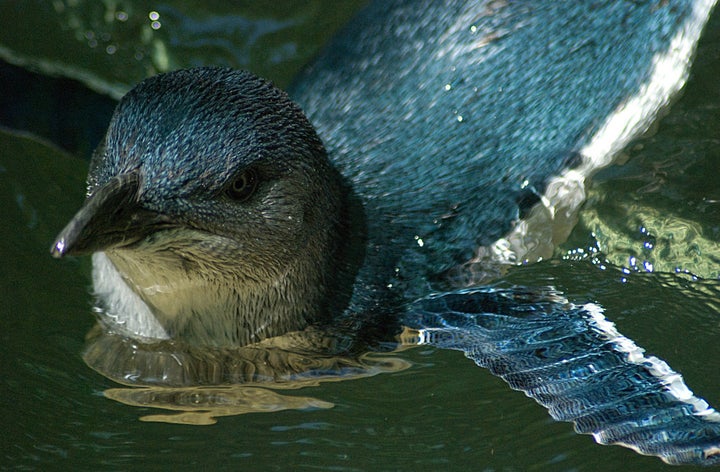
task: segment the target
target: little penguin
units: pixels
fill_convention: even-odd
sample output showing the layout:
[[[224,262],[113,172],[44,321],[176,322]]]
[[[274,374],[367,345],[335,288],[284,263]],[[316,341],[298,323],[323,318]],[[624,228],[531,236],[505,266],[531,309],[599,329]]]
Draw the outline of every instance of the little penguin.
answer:
[[[712,463],[720,461],[720,415],[689,391],[676,372],[620,334],[596,304],[574,305],[551,289],[497,289],[483,284],[506,264],[545,258],[569,230],[584,196],[586,178],[612,161],[631,139],[643,133],[684,84],[697,40],[715,2],[707,0],[628,2],[423,1],[371,2],[298,77],[288,94],[248,72],[212,67],[174,71],[144,80],[121,100],[91,161],[85,203],[52,244],[53,256],[92,254],[93,284],[103,329],[143,345],[166,342],[198,348],[231,350],[306,331],[333,333],[347,350],[395,337],[403,326],[413,329],[413,342],[458,350],[546,406],[555,419],[574,422],[578,432],[592,433],[598,442],[623,444],[671,463]],[[607,388],[607,382],[620,382],[624,389]]]

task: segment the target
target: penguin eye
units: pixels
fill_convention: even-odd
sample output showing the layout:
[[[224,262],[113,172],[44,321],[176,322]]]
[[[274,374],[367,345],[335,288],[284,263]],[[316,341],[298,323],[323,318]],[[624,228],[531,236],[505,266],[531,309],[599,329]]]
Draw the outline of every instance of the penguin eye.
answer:
[[[252,169],[247,169],[237,176],[231,183],[227,189],[226,192],[229,197],[239,202],[243,202],[249,199],[254,193],[257,187],[258,182],[257,173]]]

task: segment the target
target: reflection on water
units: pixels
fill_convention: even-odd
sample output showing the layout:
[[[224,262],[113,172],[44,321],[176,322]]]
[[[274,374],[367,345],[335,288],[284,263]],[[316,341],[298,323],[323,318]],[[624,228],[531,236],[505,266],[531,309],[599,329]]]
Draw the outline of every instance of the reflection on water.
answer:
[[[157,387],[135,388],[114,388],[103,391],[106,397],[130,406],[158,408],[174,411],[174,414],[153,414],[140,417],[141,421],[197,425],[211,425],[217,422],[216,417],[241,415],[247,413],[276,412],[289,409],[315,409],[332,408],[334,404],[317,399],[300,396],[282,395],[266,388],[237,385],[224,387],[197,387],[177,388]]]
[[[578,225],[562,251],[591,247],[600,251],[601,261],[634,272],[663,272],[684,274],[692,278],[716,279],[720,278],[720,190],[716,178],[720,153],[717,130],[720,119],[720,90],[716,79],[720,56],[717,45],[720,41],[720,18],[715,13],[699,44],[692,74],[681,99],[673,105],[671,113],[659,122],[654,134],[638,140],[626,151],[628,160],[624,165],[607,168],[596,175]]]
[[[311,329],[265,340],[261,343],[230,349],[196,348],[165,342],[146,344],[107,332],[97,324],[89,334],[83,357],[88,366],[109,379],[129,387],[104,390],[106,397],[128,405],[166,409],[180,413],[145,415],[140,420],[148,421],[204,425],[214,424],[217,417],[292,409],[331,408],[333,403],[314,398],[281,394],[275,391],[318,386],[322,383],[354,380],[383,373],[399,372],[410,367],[410,363],[400,357],[368,353],[357,356],[333,354],[333,339]]]
[[[322,383],[353,380],[382,373],[400,372],[410,367],[410,362],[398,357],[381,357],[368,354],[356,360],[351,368],[332,370],[340,362],[350,363],[350,360],[339,359],[334,361],[332,367],[321,366],[319,371],[307,371],[298,376],[266,382],[262,384],[236,384],[202,387],[145,387],[111,388],[103,392],[106,397],[131,406],[159,408],[174,411],[176,414],[157,414],[142,416],[141,421],[147,421],[203,425],[215,424],[217,417],[239,415],[249,413],[274,412],[290,409],[325,409],[334,407],[332,403],[315,398],[302,396],[280,394],[276,389],[298,389],[313,386],[318,386]],[[318,362],[314,357],[306,356],[306,367],[310,368],[312,363],[328,364],[331,362]]]
[[[269,383],[282,384],[327,378],[367,376],[380,371],[397,370],[401,366],[389,367],[393,363],[388,360],[385,365],[377,359],[364,355],[354,356],[336,348],[337,339],[312,328],[268,339],[258,343],[235,348],[194,347],[170,341],[144,343],[105,331],[99,324],[90,332],[83,358],[88,365],[102,375],[119,383],[135,386],[156,386],[179,387],[202,385],[219,385],[257,383]]]

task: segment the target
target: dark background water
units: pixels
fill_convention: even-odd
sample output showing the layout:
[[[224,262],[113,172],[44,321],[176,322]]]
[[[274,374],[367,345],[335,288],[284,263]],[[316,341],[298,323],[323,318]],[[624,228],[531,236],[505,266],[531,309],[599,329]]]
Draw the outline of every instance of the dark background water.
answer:
[[[139,418],[158,410],[129,406],[104,398],[103,390],[117,386],[88,368],[81,359],[84,337],[93,324],[87,259],[54,261],[47,251],[53,238],[82,202],[87,156],[105,127],[116,98],[143,76],[168,69],[205,63],[248,68],[284,85],[361,2],[278,2],[245,6],[223,3],[165,2],[148,8],[132,2],[44,2],[4,1],[0,6],[0,54],[6,61],[0,68],[0,257],[0,285],[3,297],[0,312],[0,411],[4,424],[0,453],[0,468],[27,470],[218,470],[222,469],[261,470],[312,469],[333,470],[659,470],[669,466],[622,448],[597,446],[589,436],[577,436],[569,425],[552,421],[544,409],[454,352],[415,349],[395,355],[414,363],[409,370],[357,380],[324,384],[285,394],[309,396],[335,404],[333,408],[229,416],[205,427],[141,422]],[[525,285],[553,285],[575,302],[595,301],[603,306],[620,331],[682,373],[693,392],[719,406],[720,313],[718,271],[720,225],[719,144],[720,109],[720,17],[716,13],[705,32],[687,89],[651,134],[628,147],[628,162],[597,174],[577,228],[552,260],[512,270],[505,280]]]

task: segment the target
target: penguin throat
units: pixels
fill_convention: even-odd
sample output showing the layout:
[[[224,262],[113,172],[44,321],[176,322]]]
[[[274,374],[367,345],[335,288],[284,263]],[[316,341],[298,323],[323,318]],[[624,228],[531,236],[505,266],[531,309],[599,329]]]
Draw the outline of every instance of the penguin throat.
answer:
[[[220,274],[202,270],[187,270],[178,264],[157,263],[145,251],[115,250],[95,253],[93,257],[93,281],[95,293],[100,303],[101,322],[111,331],[143,341],[173,340],[196,346],[228,347],[247,345],[272,337],[303,329],[322,312],[322,300],[325,296],[323,278],[317,267],[306,267],[311,261],[298,261],[280,276],[269,280],[248,282],[227,273]]]

